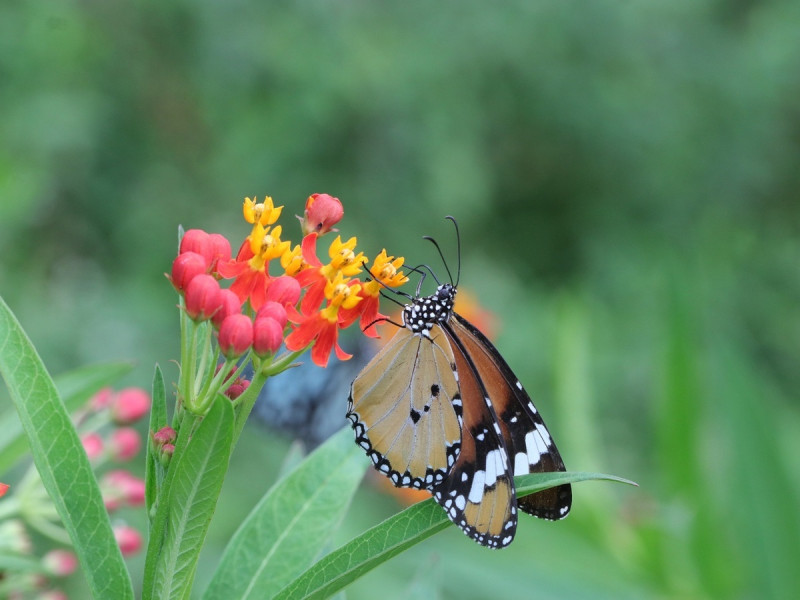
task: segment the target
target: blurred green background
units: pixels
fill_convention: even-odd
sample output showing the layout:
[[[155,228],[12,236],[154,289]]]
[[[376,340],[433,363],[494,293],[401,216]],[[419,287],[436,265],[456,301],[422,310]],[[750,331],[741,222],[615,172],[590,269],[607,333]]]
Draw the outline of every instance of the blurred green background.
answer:
[[[414,263],[439,264],[434,250],[420,243],[421,234],[435,235],[453,255],[447,213],[458,217],[464,241],[462,287],[473,291],[501,323],[497,343],[534,398],[571,470],[610,472],[636,480],[640,489],[595,482],[577,485],[571,518],[557,524],[522,518],[516,542],[507,551],[487,552],[453,529],[431,539],[358,581],[346,594],[352,598],[789,598],[800,589],[800,403],[800,104],[800,3],[792,1],[546,2],[253,2],[36,2],[25,0],[0,4],[0,289],[54,373],[107,359],[135,359],[139,365],[125,383],[149,386],[154,361],[174,380],[179,347],[174,293],[163,277],[175,255],[178,224],[224,233],[237,243],[248,232],[241,218],[242,197],[271,195],[285,207],[284,230],[300,239],[293,222],[310,192],[328,192],[344,200],[346,215],[339,228],[371,256],[384,247]],[[276,477],[291,442],[255,425],[237,452],[199,573],[199,588],[230,534]],[[343,526],[342,540],[399,509],[396,501],[366,484]]]

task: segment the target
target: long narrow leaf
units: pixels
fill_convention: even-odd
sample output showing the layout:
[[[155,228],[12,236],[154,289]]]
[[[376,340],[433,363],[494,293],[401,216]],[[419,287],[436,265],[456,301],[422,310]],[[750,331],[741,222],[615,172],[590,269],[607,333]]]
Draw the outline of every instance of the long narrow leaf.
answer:
[[[215,508],[227,469],[231,451],[234,419],[233,409],[229,400],[220,394],[195,432],[185,450],[169,468],[175,470],[175,476],[169,480],[170,488],[167,492],[167,517],[165,534],[155,569],[152,589],[146,591],[145,597],[164,599],[179,599],[188,598],[191,589],[198,558]]]
[[[102,388],[113,383],[130,371],[133,366],[129,363],[109,363],[82,367],[55,377],[54,382],[68,412],[71,413],[82,405],[93,394]],[[28,452],[28,444],[20,421],[17,416],[16,411],[10,410],[0,415],[0,473],[5,472]]]
[[[239,529],[226,550],[221,562],[204,596],[205,600],[252,599],[269,598],[309,566],[322,550],[339,524],[364,473],[367,464],[363,459],[363,451],[354,444],[351,428],[344,428],[314,452],[267,493]]]
[[[0,370],[5,380],[27,437],[36,467],[72,541],[94,599],[107,598],[117,600],[133,599],[133,593],[129,575],[114,537],[100,491],[86,455],[63,403],[59,397],[54,384],[30,341],[4,301],[0,297]]]
[[[156,365],[154,373],[152,388],[152,401],[146,450],[146,460],[145,479],[146,483],[145,506],[148,516],[152,516],[152,508],[158,493],[160,481],[159,475],[163,475],[163,468],[157,461],[153,447],[151,434],[167,425],[167,417],[166,394],[163,376],[160,367]]]
[[[326,556],[283,589],[275,598],[285,600],[327,598],[379,565],[407,549],[449,526],[450,522],[439,505],[432,498],[412,506],[372,528]],[[608,480],[637,485],[632,482],[615,476],[593,473],[541,473],[516,477],[517,493],[520,497],[554,486],[588,480]]]

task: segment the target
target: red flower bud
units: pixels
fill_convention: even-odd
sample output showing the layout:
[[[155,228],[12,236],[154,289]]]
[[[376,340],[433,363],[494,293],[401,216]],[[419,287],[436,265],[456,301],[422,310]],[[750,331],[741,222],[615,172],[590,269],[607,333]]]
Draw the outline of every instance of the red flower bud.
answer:
[[[181,239],[179,254],[183,254],[187,252],[194,252],[202,256],[205,261],[205,268],[209,269],[212,264],[215,252],[214,245],[208,233],[199,229],[191,229],[186,231]]]
[[[136,553],[142,548],[143,542],[141,534],[134,528],[127,526],[114,526],[113,530],[116,541],[119,546],[123,556],[129,556]]]
[[[204,257],[197,253],[193,252],[187,252],[177,256],[173,262],[170,280],[177,291],[183,292],[191,281],[198,275],[205,273],[207,268]]]
[[[119,391],[113,401],[111,408],[111,416],[113,421],[118,424],[125,425],[130,424],[138,420],[148,413],[150,408],[150,396],[143,389],[135,387],[130,387]]]
[[[258,356],[262,357],[273,354],[279,349],[283,341],[283,336],[284,328],[278,321],[271,317],[268,316],[264,317],[256,318],[253,327],[253,347],[254,351]]]
[[[114,398],[114,393],[112,387],[105,387],[96,392],[89,400],[88,403],[89,409],[96,412],[107,408],[112,402]]]
[[[123,427],[114,431],[110,437],[110,447],[113,458],[118,461],[126,461],[131,459],[136,456],[141,448],[141,436],[135,429],[128,427]]]
[[[224,392],[226,396],[232,400],[234,400],[237,398],[247,390],[250,384],[250,380],[239,378],[237,378]]]
[[[175,446],[171,443],[167,443],[162,446],[159,456],[159,460],[164,467],[168,466],[170,462],[175,450]]]
[[[5,495],[5,494],[8,490],[10,487],[9,485],[4,483],[0,482],[0,498]]]
[[[219,262],[225,263],[231,260],[231,255],[232,257],[230,242],[222,235],[217,233],[213,233],[208,236],[213,251],[210,268],[210,272],[215,273],[217,265]]]
[[[102,455],[104,446],[102,437],[96,433],[90,433],[83,436],[81,439],[82,444],[87,455],[90,460],[93,460]]]
[[[63,549],[57,549],[49,552],[43,557],[43,563],[47,571],[54,576],[63,577],[71,574],[77,569],[78,561],[74,553]]]
[[[163,446],[165,444],[174,442],[177,436],[177,432],[173,428],[169,426],[165,426],[153,434],[153,441],[157,447]]]
[[[221,289],[221,304],[219,310],[216,311],[212,317],[212,322],[215,328],[218,330],[222,322],[228,315],[240,313],[242,304],[237,295],[229,289]]]
[[[114,470],[106,473],[102,478],[100,482],[100,486],[105,506],[109,512],[115,510],[124,504],[132,506],[138,506],[143,504],[145,499],[145,482],[124,470]]]
[[[267,301],[256,314],[256,320],[267,317],[271,318],[278,322],[281,327],[284,328],[288,320],[286,309],[280,303],[272,301]]]
[[[204,274],[195,277],[190,281],[186,289],[185,298],[186,313],[194,320],[201,321],[209,319],[215,312],[221,308],[221,289],[218,282],[213,276]]]
[[[225,357],[231,359],[241,355],[249,349],[253,341],[253,323],[247,315],[239,314],[233,314],[225,318],[221,324],[218,337],[218,343],[221,351]]]
[[[275,278],[270,281],[266,294],[266,300],[276,302],[284,306],[289,305],[296,305],[300,297],[302,289],[300,283],[294,278],[290,276],[284,275]]]
[[[312,232],[316,232],[320,235],[332,230],[333,226],[340,221],[343,215],[343,208],[339,199],[326,194],[312,194],[307,200],[305,210],[305,218],[301,220],[304,236]]]

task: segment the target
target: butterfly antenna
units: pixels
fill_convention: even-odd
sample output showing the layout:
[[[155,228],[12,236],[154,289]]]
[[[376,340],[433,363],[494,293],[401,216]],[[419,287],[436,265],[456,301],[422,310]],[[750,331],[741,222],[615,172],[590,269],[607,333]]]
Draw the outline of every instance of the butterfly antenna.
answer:
[[[405,307],[405,303],[401,302],[392,296],[381,290],[380,295],[383,297],[391,301],[401,307]],[[393,293],[398,294],[413,300],[410,295],[400,291],[388,289]]]
[[[423,240],[424,239],[431,242],[436,248],[444,265],[449,277],[451,284],[453,283],[453,278],[443,254],[443,253],[439,245],[433,237],[427,236],[423,236]]]
[[[460,231],[456,219],[452,216],[449,215],[445,217],[453,223],[455,229],[457,240],[457,274],[456,278],[455,287],[457,287],[460,280],[461,262],[461,244]]]
[[[405,326],[401,323],[397,323],[387,317],[382,317],[374,320],[361,330],[365,332],[377,323],[383,322],[387,322],[398,327],[398,328],[402,328]]]

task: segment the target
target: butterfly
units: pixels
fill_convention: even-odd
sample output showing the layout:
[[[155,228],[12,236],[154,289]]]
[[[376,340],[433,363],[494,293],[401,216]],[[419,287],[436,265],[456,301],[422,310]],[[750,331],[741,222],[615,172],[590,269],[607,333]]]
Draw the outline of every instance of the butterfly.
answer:
[[[478,329],[453,310],[460,273],[460,237],[455,219],[448,217],[455,225],[459,246],[459,265],[456,283],[440,283],[433,295],[421,297],[422,275],[416,293],[402,309],[402,322],[393,338],[372,359],[351,384],[347,413],[358,445],[364,449],[378,471],[391,479],[395,486],[428,490],[450,518],[465,534],[483,546],[498,548],[509,546],[515,535],[519,510],[547,520],[563,519],[569,512],[572,498],[571,485],[565,484],[517,499],[513,476],[537,472],[565,471],[564,463],[542,419],[522,385],[496,348]],[[444,260],[440,247],[432,238],[424,238],[433,242]]]

